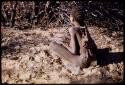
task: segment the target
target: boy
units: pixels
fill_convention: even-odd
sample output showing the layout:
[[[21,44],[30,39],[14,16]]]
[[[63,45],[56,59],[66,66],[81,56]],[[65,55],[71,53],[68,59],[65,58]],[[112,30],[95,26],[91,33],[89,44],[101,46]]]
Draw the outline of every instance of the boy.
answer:
[[[75,6],[74,8],[73,6],[70,14],[70,20],[72,25],[73,23],[73,27],[69,28],[69,33],[71,38],[70,42],[70,46],[66,46],[66,45],[62,43],[61,45],[56,42],[55,41],[50,43],[50,47],[59,57],[63,59],[65,63],[64,62],[65,67],[71,71],[73,75],[74,74],[78,74],[80,70],[80,68],[86,67],[89,66],[89,65],[91,61],[95,56],[97,48],[96,44],[95,43],[92,39],[83,21],[84,21],[84,18],[83,13],[81,8]]]

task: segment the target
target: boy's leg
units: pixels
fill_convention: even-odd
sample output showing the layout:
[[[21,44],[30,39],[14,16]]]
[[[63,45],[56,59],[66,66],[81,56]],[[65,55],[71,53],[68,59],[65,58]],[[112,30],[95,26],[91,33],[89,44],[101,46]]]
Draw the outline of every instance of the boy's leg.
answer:
[[[56,56],[57,55],[64,60],[63,61],[64,66],[72,72],[72,74],[78,74],[80,70],[79,60],[80,61],[81,60],[79,56],[74,55],[67,49],[61,45],[55,42],[51,42],[50,45],[50,49],[54,51],[55,54],[56,52]]]
[[[56,52],[56,56],[57,55],[65,60],[66,60],[72,63],[77,63],[79,57],[75,55],[74,55],[67,49],[62,45],[59,44],[55,42],[51,42],[50,45],[50,49],[54,51],[55,54]]]

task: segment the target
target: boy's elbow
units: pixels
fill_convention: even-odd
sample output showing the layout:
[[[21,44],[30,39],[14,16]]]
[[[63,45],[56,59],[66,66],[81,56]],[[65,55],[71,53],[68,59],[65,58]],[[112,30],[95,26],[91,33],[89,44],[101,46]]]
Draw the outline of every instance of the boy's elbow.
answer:
[[[78,54],[77,51],[78,50],[72,49],[72,53],[74,54]]]

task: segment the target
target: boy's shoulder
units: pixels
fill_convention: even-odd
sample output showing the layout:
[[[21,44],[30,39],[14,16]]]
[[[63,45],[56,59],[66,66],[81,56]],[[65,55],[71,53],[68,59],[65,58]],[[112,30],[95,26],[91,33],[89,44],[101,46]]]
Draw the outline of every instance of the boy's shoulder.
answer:
[[[81,27],[69,27],[69,30],[74,30],[81,29]]]
[[[81,30],[81,32],[85,31],[86,27],[84,25],[83,27],[81,26],[79,27],[69,27],[69,32],[73,32],[72,33],[76,32],[80,32]]]

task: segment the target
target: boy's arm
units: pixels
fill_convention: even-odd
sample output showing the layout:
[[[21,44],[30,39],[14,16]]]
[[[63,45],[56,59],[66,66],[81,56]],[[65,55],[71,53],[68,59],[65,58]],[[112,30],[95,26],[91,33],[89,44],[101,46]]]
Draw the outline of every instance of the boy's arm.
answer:
[[[71,36],[70,45],[71,46],[68,46],[64,44],[63,44],[71,53],[76,54],[77,54],[78,48],[77,50],[78,47],[76,42],[77,42],[75,38],[76,36],[76,32],[74,28],[69,28],[70,38]]]

